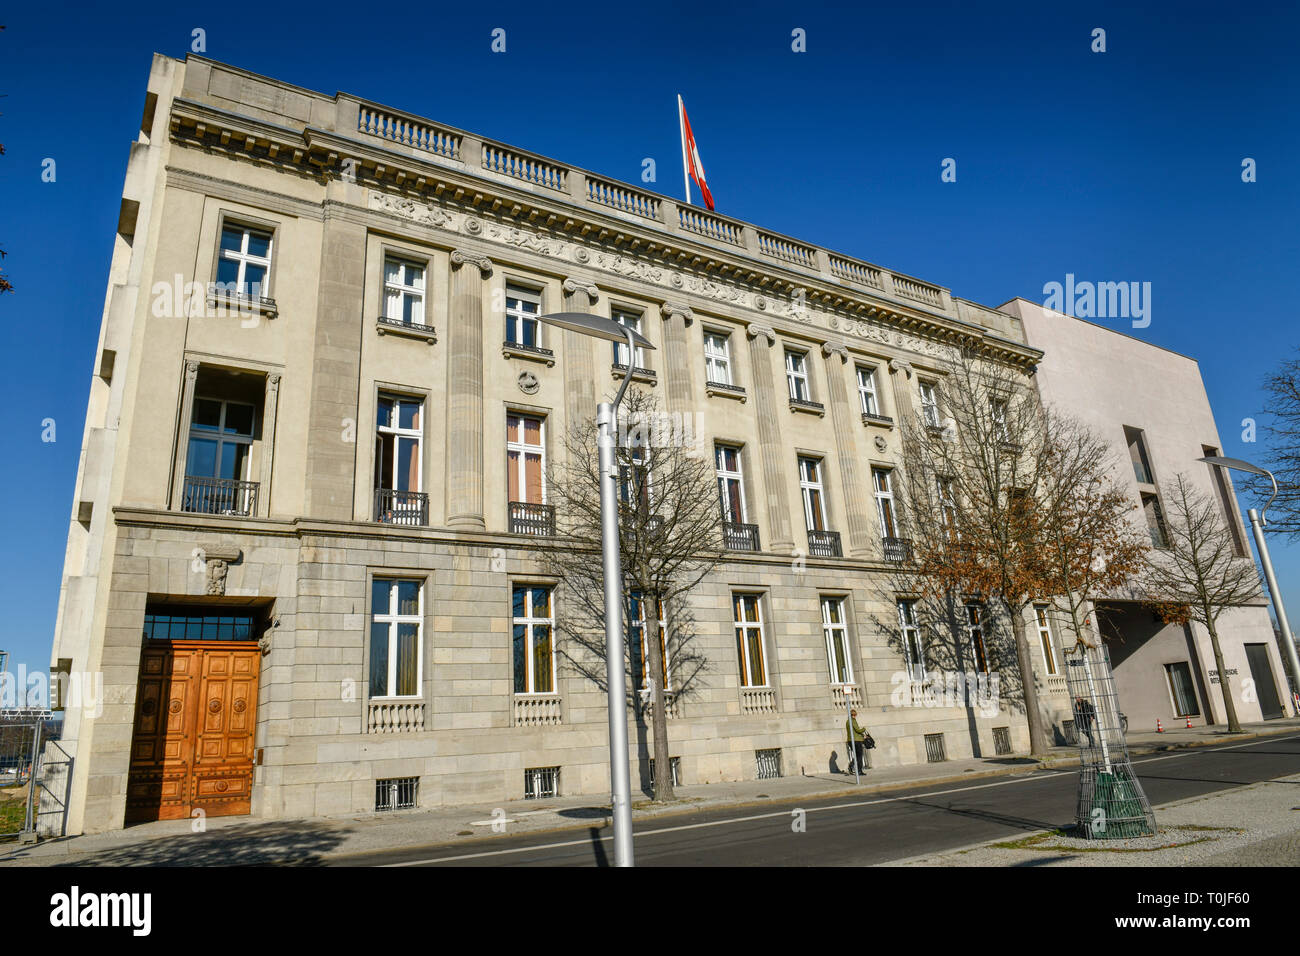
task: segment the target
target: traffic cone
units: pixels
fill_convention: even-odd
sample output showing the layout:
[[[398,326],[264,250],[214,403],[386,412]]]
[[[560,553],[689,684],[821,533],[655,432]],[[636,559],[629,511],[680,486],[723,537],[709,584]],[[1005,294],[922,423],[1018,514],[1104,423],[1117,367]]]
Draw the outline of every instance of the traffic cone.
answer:
[[[1186,729],[1192,729],[1192,723],[1189,714],[1186,719]]]
[[[1157,733],[1163,733],[1163,729],[1162,724],[1160,719],[1158,717],[1157,722]]]

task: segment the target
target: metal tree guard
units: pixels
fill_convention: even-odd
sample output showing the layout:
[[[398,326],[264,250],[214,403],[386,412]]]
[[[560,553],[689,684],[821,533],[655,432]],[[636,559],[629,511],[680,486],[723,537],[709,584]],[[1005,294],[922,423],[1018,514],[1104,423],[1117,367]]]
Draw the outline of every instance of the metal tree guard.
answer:
[[[1080,835],[1087,839],[1123,839],[1155,835],[1156,829],[1153,811],[1132,768],[1123,730],[1108,652],[1105,646],[1089,647],[1081,642],[1065,653],[1068,687],[1073,706],[1076,742],[1080,750],[1080,785],[1076,816]]]

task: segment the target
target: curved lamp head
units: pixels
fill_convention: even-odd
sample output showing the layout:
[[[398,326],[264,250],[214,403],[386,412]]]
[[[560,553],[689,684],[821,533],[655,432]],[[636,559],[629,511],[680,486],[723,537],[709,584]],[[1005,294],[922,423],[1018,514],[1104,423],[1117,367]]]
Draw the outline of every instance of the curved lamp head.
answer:
[[[537,317],[540,322],[570,331],[620,343],[626,342],[630,335],[634,344],[642,348],[655,349],[654,345],[639,332],[609,318],[594,314],[571,312],[544,314]]]
[[[1272,473],[1268,471],[1243,460],[1224,456],[1206,456],[1197,460],[1214,465],[1269,477],[1273,487],[1273,493],[1264,507],[1261,511],[1261,524],[1266,525],[1265,516],[1268,508],[1276,497],[1278,492],[1278,488],[1276,480]]]

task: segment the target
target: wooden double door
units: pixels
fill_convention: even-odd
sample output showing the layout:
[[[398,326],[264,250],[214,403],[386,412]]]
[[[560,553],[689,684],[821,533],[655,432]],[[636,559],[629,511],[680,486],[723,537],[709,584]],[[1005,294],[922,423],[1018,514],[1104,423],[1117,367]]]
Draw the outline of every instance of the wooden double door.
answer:
[[[255,641],[147,641],[142,653],[127,791],[125,823],[188,818],[198,809],[208,816],[250,814],[253,771],[255,716],[260,651]]]

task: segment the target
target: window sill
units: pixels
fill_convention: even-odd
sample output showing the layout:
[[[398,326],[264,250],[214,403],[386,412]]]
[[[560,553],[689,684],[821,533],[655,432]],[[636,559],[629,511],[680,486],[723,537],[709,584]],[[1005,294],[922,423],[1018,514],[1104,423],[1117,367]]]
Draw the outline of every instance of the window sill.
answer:
[[[219,308],[222,312],[237,315],[248,315],[252,314],[263,315],[270,319],[277,317],[278,308],[274,299],[262,297],[251,297],[232,293],[209,290],[207,298],[207,305],[212,308]]]
[[[424,339],[430,346],[436,342],[436,332],[434,327],[421,324],[407,323],[397,320],[384,317],[376,319],[376,327],[378,334],[383,335],[391,333],[398,336]]]
[[[710,381],[706,383],[706,394],[709,396],[719,396],[737,400],[743,403],[747,400],[747,393],[743,387],[722,383]]]
[[[790,399],[789,404],[791,412],[799,412],[815,415],[819,417],[824,417],[825,413],[825,408],[823,404],[806,400],[794,399]]]
[[[549,367],[553,367],[555,363],[553,350],[536,347],[531,347],[503,341],[502,348],[503,358],[515,358],[542,363]]]
[[[650,369],[636,367],[631,370],[631,381],[652,385],[657,385],[657,373]],[[628,374],[628,365],[614,364],[611,369],[613,376],[617,379],[622,378]]]
[[[894,426],[894,420],[887,416],[862,413],[862,423],[866,426],[874,426],[892,430]]]

